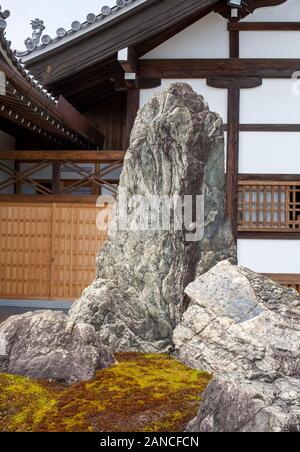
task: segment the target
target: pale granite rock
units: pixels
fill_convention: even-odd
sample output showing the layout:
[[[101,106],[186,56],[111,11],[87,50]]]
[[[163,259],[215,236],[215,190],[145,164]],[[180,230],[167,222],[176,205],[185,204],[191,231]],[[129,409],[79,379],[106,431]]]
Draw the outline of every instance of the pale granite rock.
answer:
[[[216,377],[205,393],[198,417],[189,428],[195,431],[273,431],[300,430],[300,298],[296,290],[283,288],[274,282],[249,270],[232,265],[228,260],[220,263],[187,287],[186,292],[191,302],[180,323],[174,331],[174,340],[177,355],[181,361],[193,367],[211,372]]]

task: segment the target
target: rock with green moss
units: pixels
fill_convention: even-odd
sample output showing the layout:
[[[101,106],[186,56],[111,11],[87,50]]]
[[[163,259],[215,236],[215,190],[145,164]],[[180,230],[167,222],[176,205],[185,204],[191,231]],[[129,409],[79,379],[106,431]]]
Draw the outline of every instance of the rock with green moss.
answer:
[[[68,384],[93,379],[97,370],[108,367],[115,363],[113,356],[106,347],[102,347],[94,328],[90,325],[82,323],[74,324],[63,312],[45,311],[38,311],[33,313],[29,312],[23,315],[11,317],[0,325],[0,372],[4,372],[36,378],[46,379],[64,382]]]
[[[174,230],[174,226],[157,228],[141,230],[136,227],[137,211],[132,207],[128,208],[127,228],[117,228],[124,220],[123,208],[117,212],[110,228],[107,242],[97,257],[97,279],[83,294],[81,298],[71,309],[71,319],[91,323],[99,332],[101,340],[114,351],[142,351],[146,352],[169,351],[172,346],[172,334],[186,307],[185,303],[184,290],[197,274],[204,272],[221,260],[235,256],[235,249],[230,228],[226,220],[225,207],[226,181],[224,167],[224,141],[223,124],[219,115],[210,111],[207,102],[186,83],[174,83],[150,100],[139,112],[131,136],[131,143],[126,155],[119,190],[127,188],[128,204],[133,206],[135,196],[152,197],[196,196],[205,195],[204,218],[198,221],[198,229],[205,222],[204,236],[190,241],[192,218],[188,225],[182,225],[182,230]],[[141,214],[143,222],[148,215],[147,206]],[[176,210],[171,204],[170,218],[174,217]],[[158,200],[155,207],[159,213],[160,207]]]

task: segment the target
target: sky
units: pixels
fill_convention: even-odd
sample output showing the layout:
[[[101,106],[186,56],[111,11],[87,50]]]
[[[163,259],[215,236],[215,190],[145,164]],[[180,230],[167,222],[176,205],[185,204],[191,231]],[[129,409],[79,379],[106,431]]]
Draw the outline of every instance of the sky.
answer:
[[[25,49],[24,41],[27,37],[31,37],[32,31],[30,24],[31,20],[37,18],[44,20],[46,28],[43,34],[48,34],[52,37],[55,37],[57,28],[63,27],[69,31],[72,22],[75,20],[82,22],[84,21],[88,13],[92,13],[99,14],[103,5],[114,6],[116,0],[23,0],[1,0],[2,10],[10,10],[11,15],[7,20],[8,25],[6,30],[8,39],[12,41],[12,47],[18,50]]]

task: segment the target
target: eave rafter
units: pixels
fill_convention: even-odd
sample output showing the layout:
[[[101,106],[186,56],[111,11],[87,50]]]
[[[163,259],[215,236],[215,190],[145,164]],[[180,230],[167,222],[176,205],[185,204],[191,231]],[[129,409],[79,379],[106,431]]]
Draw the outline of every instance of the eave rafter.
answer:
[[[0,32],[0,71],[2,75],[1,79],[3,84],[0,94],[0,115],[10,121],[35,133],[41,134],[44,138],[49,139],[58,144],[68,143],[79,148],[102,147],[104,140],[104,136],[80,114],[64,99],[61,96],[57,99],[50,94],[34,77],[24,66],[16,56],[16,52],[11,50],[11,43],[5,39],[3,28]]]

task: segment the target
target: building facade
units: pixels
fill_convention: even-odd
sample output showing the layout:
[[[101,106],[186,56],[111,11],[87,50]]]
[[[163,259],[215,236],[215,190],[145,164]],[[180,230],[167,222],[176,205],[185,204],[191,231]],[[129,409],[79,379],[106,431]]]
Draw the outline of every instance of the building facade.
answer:
[[[6,173],[0,170],[0,203],[15,202],[23,208],[29,201],[31,206],[55,206],[54,233],[54,261],[59,250],[64,250],[62,261],[54,268],[47,266],[44,274],[57,276],[49,280],[49,286],[54,286],[62,275],[61,292],[47,292],[44,298],[75,298],[91,276],[94,256],[92,251],[83,250],[86,242],[96,249],[99,238],[89,239],[90,232],[73,232],[72,245],[68,244],[68,236],[75,223],[81,230],[86,211],[75,215],[74,208],[92,208],[98,194],[115,193],[124,155],[137,111],[153,94],[174,81],[185,81],[206,98],[211,108],[223,117],[226,143],[226,157],[224,165],[228,180],[227,211],[236,236],[239,264],[269,275],[283,284],[300,288],[300,167],[300,85],[298,81],[300,74],[300,5],[298,0],[249,0],[236,9],[226,1],[202,0],[129,0],[117,2],[116,8],[103,8],[98,15],[89,14],[85,23],[73,22],[70,30],[58,29],[56,38],[41,33],[26,40],[27,50],[17,56],[35,78],[55,96],[64,96],[59,105],[76,131],[81,124],[80,145],[52,134],[56,141],[37,138],[33,131],[16,124],[2,109],[0,131],[1,165],[5,165]],[[28,177],[21,174],[31,169],[41,154],[54,149],[52,171],[42,167]],[[6,180],[8,164],[18,176],[9,187]],[[6,267],[9,251],[2,243],[2,268]],[[7,204],[0,207],[2,224],[7,224]],[[2,281],[2,298],[10,296]],[[21,108],[19,98],[13,105],[17,112]],[[50,248],[50,259],[53,259],[53,236]],[[71,155],[68,159],[63,158],[68,149]],[[77,275],[74,282],[69,272]],[[80,268],[87,270],[84,277]]]

